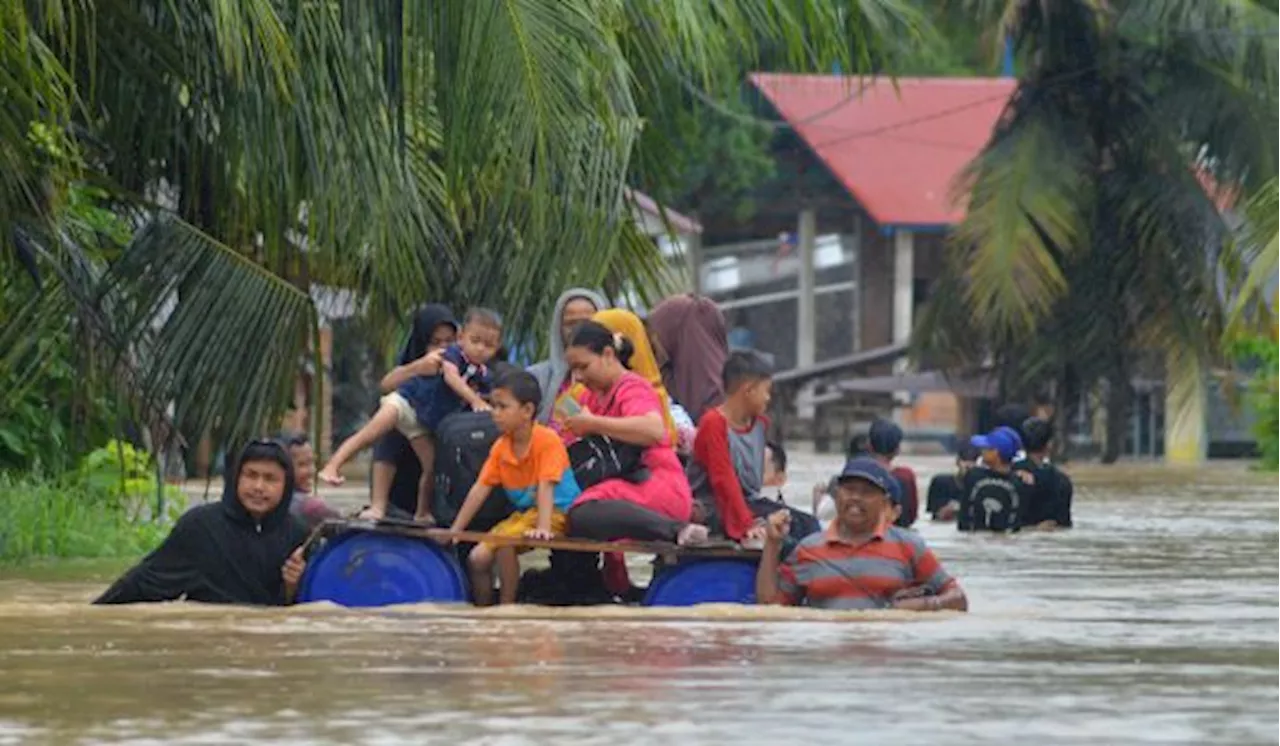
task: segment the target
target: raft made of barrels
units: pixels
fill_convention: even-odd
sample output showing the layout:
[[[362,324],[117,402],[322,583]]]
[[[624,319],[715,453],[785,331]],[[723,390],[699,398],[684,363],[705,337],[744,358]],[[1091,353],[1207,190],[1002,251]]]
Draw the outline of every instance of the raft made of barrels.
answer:
[[[544,549],[594,554],[615,552],[657,555],[662,562],[642,601],[645,606],[691,606],[704,603],[752,604],[755,600],[755,577],[761,551],[744,549],[732,544],[681,546],[666,542],[617,541],[605,542],[566,538],[545,540],[491,536],[485,533],[465,531],[454,532],[401,521],[326,521],[318,530],[319,548],[309,559],[299,588],[298,601],[329,601],[346,607],[373,607],[409,603],[465,603],[469,598],[468,581],[452,543],[482,543],[528,549]]]

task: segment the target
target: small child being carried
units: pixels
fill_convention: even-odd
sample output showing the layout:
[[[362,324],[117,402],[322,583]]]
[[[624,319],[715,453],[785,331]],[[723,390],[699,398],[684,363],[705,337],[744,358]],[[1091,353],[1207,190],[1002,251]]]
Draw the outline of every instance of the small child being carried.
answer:
[[[502,487],[517,511],[487,532],[494,536],[549,539],[564,532],[566,524],[565,513],[581,492],[573,473],[566,449],[557,433],[549,427],[535,422],[541,399],[541,388],[536,378],[524,370],[512,370],[502,375],[494,385],[492,397],[492,414],[501,435],[494,443],[475,483],[468,493],[451,527],[453,531],[464,531],[495,487]],[[492,603],[493,587],[492,569],[496,560],[499,569],[500,603],[515,603],[519,579],[519,565],[515,548],[480,544],[471,551],[468,559],[473,585],[473,596],[477,605],[485,606]]]
[[[343,442],[318,476],[328,484],[337,485],[345,481],[339,472],[345,463],[392,430],[398,430],[407,438],[422,466],[415,521],[434,523],[430,508],[434,474],[434,446],[432,435],[446,416],[468,408],[475,411],[489,411],[490,405],[483,397],[489,393],[491,382],[487,365],[494,356],[501,343],[502,323],[497,313],[489,309],[473,308],[466,315],[457,342],[443,352],[440,376],[417,376],[401,385],[398,390],[383,397],[377,412],[359,431]]]

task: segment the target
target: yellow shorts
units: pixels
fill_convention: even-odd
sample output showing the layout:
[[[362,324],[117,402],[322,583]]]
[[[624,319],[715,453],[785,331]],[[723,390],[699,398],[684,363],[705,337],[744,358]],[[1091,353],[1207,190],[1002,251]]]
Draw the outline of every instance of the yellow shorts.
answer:
[[[493,527],[488,533],[499,536],[518,538],[523,537],[526,532],[537,528],[538,511],[536,507],[520,512],[514,513]],[[551,516],[551,532],[556,535],[563,535],[567,526],[566,514],[554,509]]]
[[[413,406],[406,398],[397,392],[393,392],[382,397],[380,401],[384,405],[389,404],[395,407],[397,414],[396,429],[408,439],[426,435],[427,431],[422,426],[418,419]]]

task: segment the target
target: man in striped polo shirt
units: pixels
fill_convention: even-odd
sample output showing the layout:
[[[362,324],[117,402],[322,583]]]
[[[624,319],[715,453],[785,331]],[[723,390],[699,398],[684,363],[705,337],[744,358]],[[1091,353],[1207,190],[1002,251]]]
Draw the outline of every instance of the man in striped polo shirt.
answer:
[[[799,605],[831,609],[874,609],[893,608],[918,611],[956,610],[967,611],[967,598],[956,580],[949,576],[921,537],[915,532],[892,525],[891,473],[875,460],[863,456],[850,459],[839,476],[835,496],[836,518],[825,531],[805,538],[779,567],[780,548],[789,531],[789,515],[785,510],[772,514],[768,519],[766,543],[757,575],[757,599],[760,604]]]

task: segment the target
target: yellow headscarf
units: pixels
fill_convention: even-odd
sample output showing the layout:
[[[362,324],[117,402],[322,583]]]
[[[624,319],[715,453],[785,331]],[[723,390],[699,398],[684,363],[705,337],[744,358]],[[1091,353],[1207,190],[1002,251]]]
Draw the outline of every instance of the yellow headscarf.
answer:
[[[634,352],[629,362],[629,369],[649,382],[653,387],[661,402],[663,419],[668,431],[672,448],[678,441],[677,431],[672,417],[669,396],[662,382],[661,372],[643,323],[634,313],[623,309],[606,309],[596,313],[591,319],[614,332],[622,334],[631,342]]]

